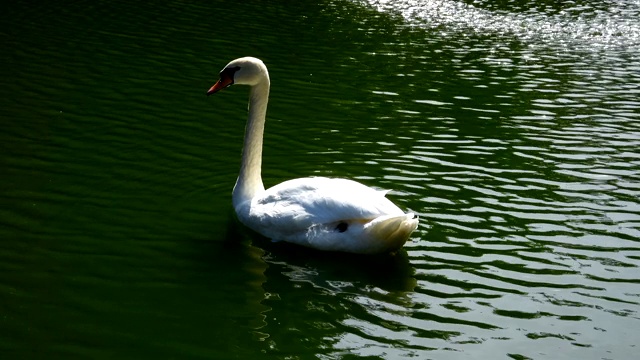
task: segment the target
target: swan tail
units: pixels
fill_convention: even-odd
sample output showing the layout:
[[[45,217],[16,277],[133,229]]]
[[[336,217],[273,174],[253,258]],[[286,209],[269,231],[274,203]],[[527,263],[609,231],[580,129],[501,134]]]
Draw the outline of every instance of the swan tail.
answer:
[[[364,230],[365,234],[372,239],[374,239],[377,246],[369,248],[374,252],[393,252],[399,250],[406,242],[411,234],[418,227],[418,217],[412,213],[407,214],[382,216],[375,219],[366,224]]]

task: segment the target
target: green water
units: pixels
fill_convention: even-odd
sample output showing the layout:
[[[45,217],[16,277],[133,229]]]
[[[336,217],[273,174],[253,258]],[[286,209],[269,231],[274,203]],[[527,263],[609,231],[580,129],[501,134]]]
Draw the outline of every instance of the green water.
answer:
[[[0,12],[2,54],[0,72],[0,356],[4,359],[98,358],[317,359],[383,358],[458,359],[632,359],[637,352],[640,303],[640,23],[635,2],[457,1],[330,1],[313,3],[298,1],[226,1],[161,3],[64,1],[53,4],[25,1],[5,4]],[[349,177],[375,187],[394,190],[388,196],[401,207],[419,214],[422,222],[403,252],[394,257],[365,257],[320,253],[265,240],[238,225],[232,211],[230,194],[237,175],[246,115],[247,88],[234,87],[209,98],[204,95],[228,60],[247,55],[262,58],[270,69],[272,86],[265,140],[263,176],[266,187],[290,178],[313,175]]]

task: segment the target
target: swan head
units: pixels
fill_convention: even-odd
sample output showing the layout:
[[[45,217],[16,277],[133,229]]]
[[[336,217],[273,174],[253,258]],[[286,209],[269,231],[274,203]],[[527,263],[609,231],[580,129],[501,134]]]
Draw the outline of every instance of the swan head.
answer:
[[[207,95],[210,95],[232,85],[236,84],[254,86],[258,85],[262,83],[269,83],[269,77],[267,69],[265,65],[260,59],[253,57],[243,57],[234,60],[227,64],[220,73],[220,79],[207,91]]]

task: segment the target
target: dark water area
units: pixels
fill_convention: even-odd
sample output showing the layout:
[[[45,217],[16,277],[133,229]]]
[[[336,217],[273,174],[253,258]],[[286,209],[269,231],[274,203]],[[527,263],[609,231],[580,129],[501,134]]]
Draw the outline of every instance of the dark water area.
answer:
[[[640,302],[640,9],[639,1],[332,1],[318,3],[241,1],[147,3],[66,1],[49,4],[21,1],[5,4],[0,14],[2,53],[0,71],[0,356],[4,359],[40,358],[389,359],[413,357],[423,359],[632,359],[637,352]],[[389,197],[402,208],[418,213],[422,223],[397,256],[369,257],[317,252],[264,239],[240,226],[233,216],[230,194],[238,172],[248,92],[239,86],[208,98],[204,95],[228,60],[247,55],[262,58],[269,67],[272,87],[265,136],[263,178],[266,186],[309,175],[353,178],[373,187],[392,190]]]

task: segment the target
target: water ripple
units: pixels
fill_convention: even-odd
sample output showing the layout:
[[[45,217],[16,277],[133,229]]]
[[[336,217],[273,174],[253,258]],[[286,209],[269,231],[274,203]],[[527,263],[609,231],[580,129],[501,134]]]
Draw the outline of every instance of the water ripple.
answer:
[[[514,3],[504,9],[494,2],[483,0],[470,3],[450,0],[417,1],[413,0],[359,0],[380,11],[399,15],[414,26],[427,26],[439,30],[441,36],[453,36],[455,32],[471,31],[485,33],[511,34],[525,40],[540,43],[553,42],[561,46],[580,46],[587,48],[591,46],[608,47],[636,47],[640,45],[640,24],[632,19],[640,13],[640,5],[632,1],[619,1],[607,2],[605,7],[598,1],[587,1],[584,6],[571,6],[574,2],[558,3],[556,7],[544,8],[536,8],[538,2],[530,1],[531,8],[524,7],[518,8],[518,4]]]
[[[637,1],[574,1],[332,0],[321,2],[210,2],[199,6],[114,2],[75,2],[47,9],[15,1],[2,37],[13,51],[7,51],[5,111],[13,121],[0,135],[3,148],[0,228],[6,241],[0,242],[0,290],[7,315],[0,323],[0,345],[30,353],[33,344],[64,359],[71,354],[95,354],[129,345],[170,357],[226,357],[230,349],[240,357],[393,358],[630,358],[635,355],[640,307],[640,112],[639,5]],[[244,233],[230,217],[230,193],[236,175],[247,99],[238,88],[205,101],[206,80],[237,52],[263,57],[270,67],[273,85],[265,143],[263,176],[267,186],[289,178],[311,175],[350,177],[389,190],[391,200],[421,216],[420,226],[398,255],[374,259],[334,254],[318,254]],[[224,14],[235,16],[220,27]]]
[[[583,6],[530,2],[531,8],[501,8],[497,2],[416,1],[364,1],[380,12],[400,16],[409,28],[400,30],[405,38],[432,45],[431,53],[422,53],[417,45],[414,54],[395,52],[404,66],[398,71],[398,85],[388,81],[386,88],[376,89],[374,94],[392,99],[384,107],[396,112],[407,139],[386,139],[387,147],[407,150],[382,152],[376,162],[392,164],[384,178],[393,182],[397,197],[423,219],[416,240],[406,246],[418,282],[410,310],[380,308],[404,319],[390,320],[394,325],[407,324],[414,333],[387,331],[385,336],[409,344],[424,344],[428,347],[462,349],[464,344],[530,340],[551,345],[565,342],[576,348],[596,348],[603,333],[617,333],[628,347],[630,338],[611,327],[637,325],[640,290],[636,272],[640,264],[640,158],[638,152],[640,140],[638,89],[640,64],[633,52],[640,44],[640,25],[627,16],[640,14],[640,8],[634,2],[583,2]],[[470,30],[475,35],[452,45],[446,41]],[[412,336],[433,339],[427,342],[412,341]],[[425,30],[427,39],[411,35]],[[368,340],[373,349],[381,344]],[[360,321],[352,325],[368,328]]]

